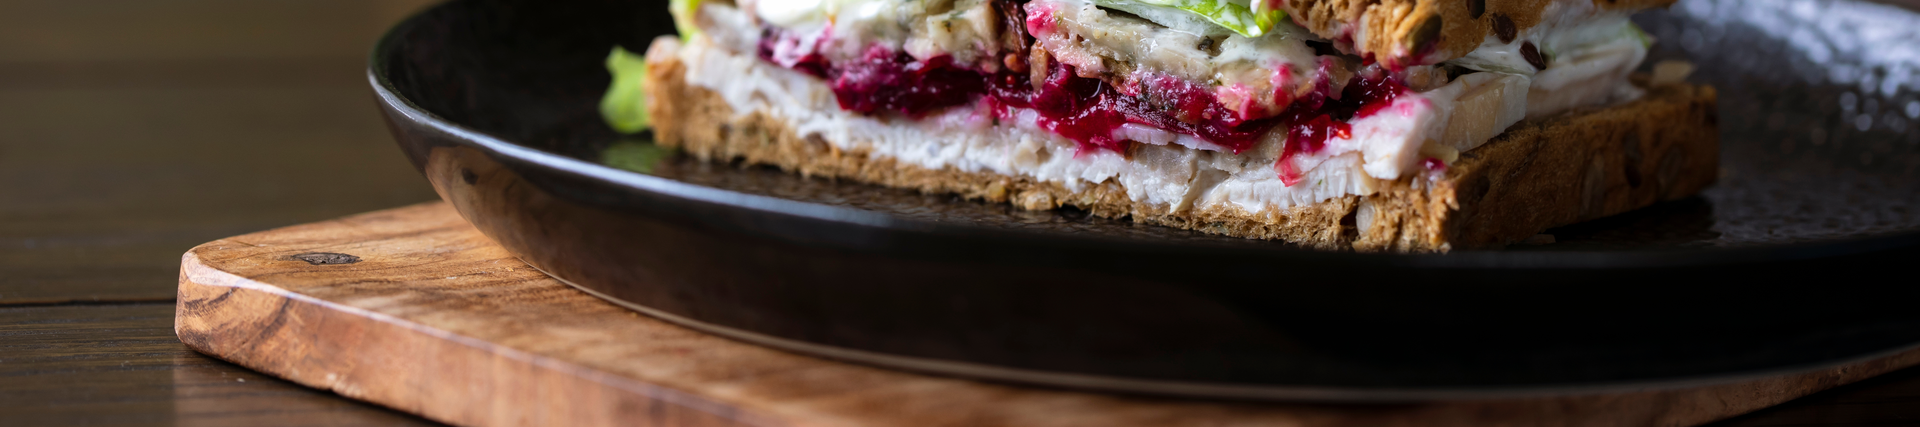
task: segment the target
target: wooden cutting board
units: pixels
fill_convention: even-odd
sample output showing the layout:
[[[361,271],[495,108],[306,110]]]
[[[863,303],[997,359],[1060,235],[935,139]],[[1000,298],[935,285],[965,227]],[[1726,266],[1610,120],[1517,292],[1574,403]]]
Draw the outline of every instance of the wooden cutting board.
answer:
[[[690,426],[777,425],[816,426],[1291,426],[1696,425],[1741,414],[1828,388],[1920,363],[1920,351],[1911,351],[1828,370],[1695,388],[1523,399],[1389,404],[1334,404],[1223,402],[1112,395],[981,382],[887,370],[787,353],[712,336],[645,317],[573,289],[525,265],[471,227],[445,203],[430,203],[233,237],[204,244],[183,255],[175,329],[180,339],[195,350],[288,380],[454,424],[480,426],[521,425],[584,426],[637,425]]]

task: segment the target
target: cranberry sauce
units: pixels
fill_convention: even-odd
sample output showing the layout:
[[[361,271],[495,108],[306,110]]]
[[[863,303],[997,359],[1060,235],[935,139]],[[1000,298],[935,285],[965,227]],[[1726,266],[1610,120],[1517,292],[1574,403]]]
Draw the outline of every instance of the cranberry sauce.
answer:
[[[1049,64],[1050,70],[1037,90],[1024,74],[1002,73],[994,79],[987,96],[995,113],[1002,118],[1012,116],[1015,108],[1031,109],[1040,114],[1038,124],[1044,128],[1078,142],[1084,147],[1093,146],[1124,152],[1128,141],[1113,136],[1121,126],[1129,123],[1145,125],[1168,131],[1197,137],[1237,153],[1253,146],[1261,135],[1280,122],[1272,119],[1243,120],[1221,103],[1210,89],[1169,75],[1148,79],[1131,95],[1099,79],[1079,77],[1073,67],[1056,61]]]
[[[846,110],[869,114],[882,110],[893,111],[912,117],[920,117],[928,112],[967,103],[975,96],[984,92],[986,76],[978,72],[952,66],[952,56],[943,55],[918,62],[905,53],[892,51],[880,46],[875,46],[866,52],[859,61],[837,68],[831,84],[839,105]]]
[[[818,41],[828,36],[810,39],[772,27],[765,28],[757,53],[761,59],[828,80],[841,108],[867,115],[891,111],[916,119],[931,112],[983,99],[998,120],[1012,117],[1024,108],[1038,113],[1038,126],[1079,143],[1082,149],[1094,147],[1126,153],[1130,141],[1114,136],[1124,124],[1138,124],[1200,138],[1236,154],[1253,147],[1273,126],[1288,125],[1288,140],[1275,167],[1286,186],[1299,182],[1301,174],[1289,160],[1296,155],[1319,152],[1330,138],[1350,138],[1349,121],[1371,115],[1389,106],[1407,88],[1383,72],[1364,73],[1335,94],[1331,83],[1322,78],[1318,90],[1292,100],[1286,110],[1276,116],[1247,120],[1225,106],[1211,88],[1178,78],[1164,75],[1137,79],[1138,87],[1118,88],[1101,79],[1078,76],[1073,66],[1050,60],[1044,81],[1034,85],[1029,73],[1001,69],[990,73],[956,65],[949,55],[919,61],[903,52],[876,45],[850,63],[834,63],[819,52]]]
[[[765,26],[757,49],[757,56],[763,60],[828,80],[831,67],[830,61],[820,53],[818,43],[831,36],[829,27],[816,37],[810,39],[799,34],[770,26]]]
[[[1329,138],[1336,137],[1344,139],[1351,137],[1350,121],[1370,116],[1390,106],[1407,88],[1385,72],[1364,73],[1344,87],[1339,98],[1316,103],[1312,106],[1297,104],[1281,116],[1290,124],[1287,142],[1275,164],[1275,169],[1284,185],[1291,186],[1302,180],[1304,173],[1291,161],[1296,155],[1316,153],[1324,148]]]
[[[841,109],[866,114],[890,111],[917,118],[929,112],[967,103],[984,91],[986,76],[979,72],[954,66],[951,57],[943,55],[924,61],[916,60],[904,52],[894,51],[878,45],[872,47],[857,60],[850,63],[833,64],[814,46],[806,46],[804,40],[791,34],[768,27],[763,34],[757,53],[762,59],[828,80]]]
[[[1036,89],[1026,74],[1003,70],[990,74],[956,66],[949,55],[918,61],[907,54],[875,45],[858,60],[850,63],[832,63],[801,37],[770,27],[765,30],[757,53],[762,59],[828,80],[841,109],[866,114],[890,111],[918,118],[930,112],[968,103],[984,95],[1002,118],[1012,116],[1012,108],[1029,108],[1041,114],[1039,125],[1083,145],[1125,151],[1125,141],[1112,136],[1121,125],[1135,123],[1202,138],[1237,153],[1253,146],[1259,136],[1278,123],[1274,119],[1242,120],[1219,101],[1209,88],[1167,75],[1150,79],[1132,94],[1126,94],[1100,79],[1079,77],[1071,66],[1053,62],[1046,81]]]
[[[1327,140],[1332,137],[1351,138],[1351,126],[1343,121],[1334,121],[1328,114],[1321,114],[1302,123],[1296,122],[1288,131],[1288,140],[1275,164],[1275,169],[1283,184],[1290,187],[1302,180],[1304,175],[1291,160],[1297,155],[1303,153],[1314,153],[1324,148]]]

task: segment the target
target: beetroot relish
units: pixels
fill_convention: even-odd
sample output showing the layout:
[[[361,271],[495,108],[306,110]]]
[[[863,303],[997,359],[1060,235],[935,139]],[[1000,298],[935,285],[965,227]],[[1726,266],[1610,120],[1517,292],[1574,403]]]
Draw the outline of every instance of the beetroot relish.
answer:
[[[853,63],[833,64],[815,49],[799,46],[799,38],[769,25],[764,31],[757,53],[761,59],[828,80],[841,109],[867,114],[890,110],[916,119],[936,110],[966,104],[982,96],[998,119],[1011,117],[1019,107],[1039,113],[1039,126],[1079,143],[1083,150],[1091,146],[1125,153],[1129,141],[1114,136],[1120,127],[1131,122],[1204,139],[1236,154],[1254,146],[1262,135],[1281,123],[1289,125],[1288,141],[1274,167],[1286,186],[1299,182],[1303,175],[1290,161],[1295,155],[1319,152],[1331,137],[1350,138],[1350,120],[1367,117],[1389,106],[1407,88],[1383,72],[1356,78],[1334,97],[1329,83],[1322,79],[1319,89],[1292,101],[1283,113],[1269,117],[1245,121],[1221,102],[1211,89],[1179,78],[1164,75],[1145,79],[1141,87],[1123,91],[1102,80],[1078,76],[1072,66],[1053,61],[1042,85],[1033,85],[1028,74],[1002,70],[991,74],[955,65],[946,54],[920,62],[906,53],[875,45]]]
[[[821,78],[830,80],[829,73],[832,67],[829,60],[819,52],[817,44],[809,44],[808,40],[795,33],[782,30],[776,27],[768,26],[763,29],[761,39],[757,46],[757,56],[763,60]],[[831,35],[823,33],[818,37],[823,39]]]
[[[928,112],[966,103],[984,91],[985,76],[978,72],[952,66],[952,56],[942,55],[923,61],[916,61],[904,52],[893,52],[880,46],[874,46],[859,61],[838,69],[832,80],[832,87],[839,105],[846,110],[869,114],[882,110],[895,111],[911,117],[920,117]]]
[[[1287,122],[1295,124],[1289,130],[1288,140],[1275,164],[1275,169],[1284,185],[1291,186],[1303,180],[1303,174],[1291,160],[1297,155],[1315,153],[1322,149],[1329,138],[1336,136],[1345,139],[1351,137],[1350,121],[1371,116],[1390,106],[1408,88],[1384,73],[1375,73],[1371,76],[1361,75],[1343,88],[1340,98],[1312,108],[1290,108]]]
[[[910,117],[920,117],[929,112],[966,103],[975,96],[984,92],[985,76],[976,71],[954,67],[950,56],[943,55],[919,62],[907,54],[876,45],[869,49],[859,60],[844,64],[832,64],[814,48],[798,55],[790,68],[828,80],[841,109],[867,114],[883,111],[894,111]],[[758,48],[758,55],[764,60],[778,64],[783,56],[795,55],[789,51],[798,44],[797,38],[768,27]]]
[[[1341,111],[1351,118],[1362,118],[1370,116],[1391,105],[1408,88],[1400,82],[1381,73],[1381,75],[1370,77],[1362,77],[1349,84],[1343,92],[1342,98],[1354,101],[1345,104],[1341,108],[1353,108],[1349,111]]]
[[[905,53],[875,46],[853,63],[833,64],[816,52],[792,53],[798,38],[770,26],[764,33],[757,54],[764,60],[781,65],[781,58],[797,58],[787,67],[828,80],[841,109],[867,114],[889,110],[914,118],[938,110],[967,103],[979,96],[985,96],[1002,119],[1012,115],[1010,108],[1029,108],[1041,114],[1039,125],[1083,145],[1124,151],[1126,142],[1112,136],[1121,125],[1135,123],[1202,138],[1237,153],[1253,146],[1257,138],[1279,122],[1271,119],[1243,121],[1221,104],[1209,89],[1168,75],[1152,80],[1134,95],[1125,94],[1100,79],[1078,77],[1071,66],[1055,62],[1040,90],[1035,90],[1027,74],[1001,71],[992,75],[954,65],[951,57],[945,55],[918,62]]]
[[[1046,80],[1036,91],[1026,75],[1004,72],[994,79],[987,96],[994,113],[1002,118],[1012,116],[1014,108],[1030,109],[1040,114],[1038,124],[1044,128],[1080,143],[1083,147],[1092,146],[1125,152],[1127,141],[1114,137],[1116,130],[1128,123],[1140,124],[1201,138],[1237,153],[1253,146],[1259,137],[1279,122],[1272,119],[1241,121],[1207,89],[1178,78],[1166,77],[1151,79],[1131,96],[1100,79],[1079,77],[1072,66],[1053,61]]]
[[[1276,171],[1284,186],[1291,186],[1302,180],[1303,174],[1291,160],[1294,156],[1304,153],[1314,153],[1324,148],[1327,140],[1335,136],[1345,139],[1351,137],[1351,125],[1343,121],[1334,121],[1329,114],[1321,114],[1303,122],[1298,122],[1288,129],[1288,141],[1275,164]]]

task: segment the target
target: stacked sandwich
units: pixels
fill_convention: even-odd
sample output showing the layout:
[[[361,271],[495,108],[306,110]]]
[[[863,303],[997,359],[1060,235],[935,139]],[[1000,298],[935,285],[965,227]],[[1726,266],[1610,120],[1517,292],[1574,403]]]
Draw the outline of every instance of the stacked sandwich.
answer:
[[[1714,90],[1684,83],[1685,64],[1660,64],[1652,75],[1636,74],[1653,41],[1627,19],[1632,12],[1669,3],[1661,0],[1461,0],[692,0],[673,3],[683,37],[661,37],[646,51],[645,103],[659,141],[705,159],[772,165],[795,172],[1005,202],[1030,210],[1073,206],[1101,215],[1234,236],[1284,240],[1318,248],[1372,251],[1442,251],[1520,242],[1547,228],[1612,214],[1695,193],[1713,181],[1718,156]]]

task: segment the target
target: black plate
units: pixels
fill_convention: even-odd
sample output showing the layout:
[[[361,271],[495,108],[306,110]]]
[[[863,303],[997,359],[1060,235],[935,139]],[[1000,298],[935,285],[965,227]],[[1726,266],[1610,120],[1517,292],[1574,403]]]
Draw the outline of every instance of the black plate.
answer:
[[[672,27],[663,4],[620,0],[556,2],[466,0],[439,6],[394,28],[375,51],[369,76],[403,149],[443,196],[481,230],[536,267],[625,306],[699,329],[788,350],[893,367],[996,380],[1143,393],[1242,398],[1386,400],[1569,393],[1696,384],[1820,367],[1904,348],[1920,340],[1920,289],[1909,275],[1920,251],[1919,103],[1914,94],[1919,17],[1898,8],[1851,2],[1693,1],[1636,19],[1661,40],[1653,58],[1689,57],[1701,66],[1694,79],[1720,86],[1725,149],[1720,183],[1702,196],[1555,231],[1559,244],[1435,255],[1328,253],[1089,217],[1081,211],[1026,212],[999,205],[788,175],[775,170],[698,163],[613,134],[597,118],[595,102],[608,81],[601,59],[615,43],[637,49]]]

